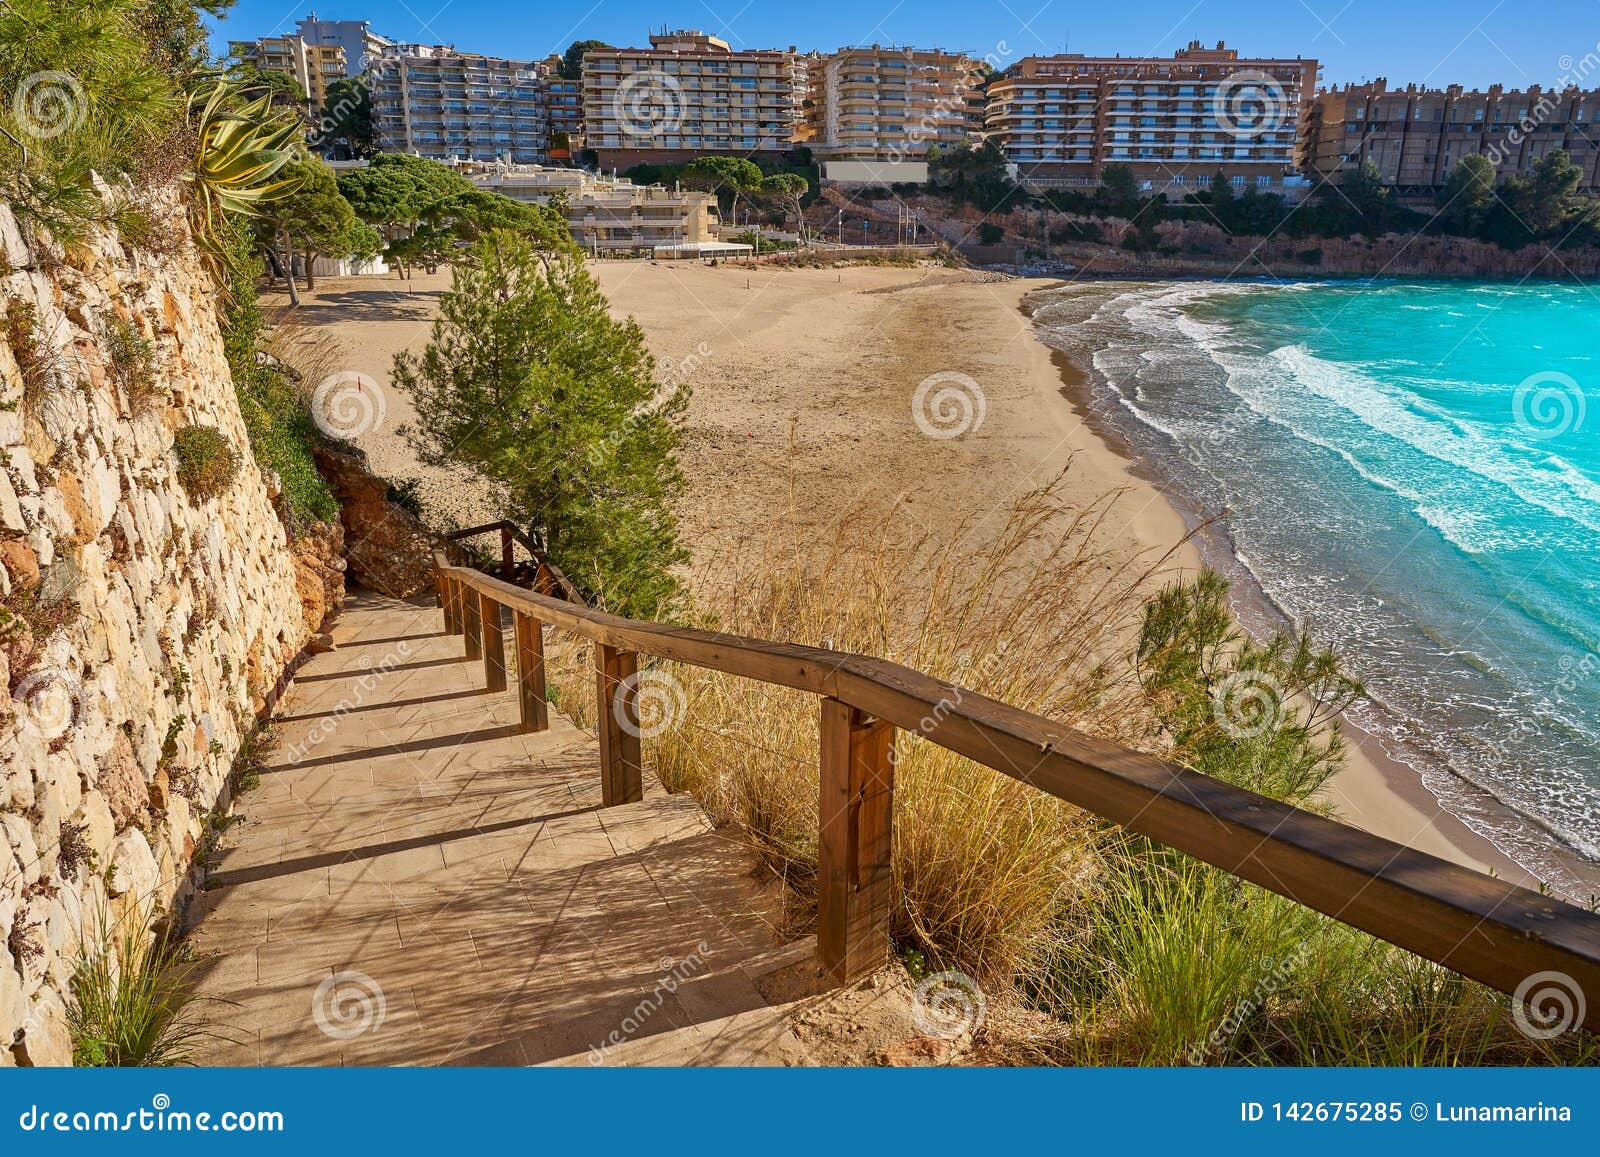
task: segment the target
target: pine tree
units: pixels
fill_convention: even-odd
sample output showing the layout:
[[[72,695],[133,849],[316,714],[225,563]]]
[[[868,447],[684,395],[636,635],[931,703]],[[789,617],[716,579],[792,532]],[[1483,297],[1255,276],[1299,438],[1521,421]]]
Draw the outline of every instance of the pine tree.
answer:
[[[1495,204],[1497,175],[1493,161],[1481,154],[1473,153],[1460,157],[1437,199],[1440,224],[1449,231],[1465,235],[1476,235]]]
[[[373,228],[362,223],[340,192],[333,169],[320,159],[308,156],[285,167],[285,174],[298,182],[294,192],[274,203],[258,223],[258,231],[267,234],[270,244],[280,248],[285,271],[291,268],[295,252],[301,254],[307,289],[315,289],[313,266],[318,257],[371,256],[381,247],[381,240]]]
[[[671,609],[680,590],[672,569],[688,557],[678,543],[673,505],[684,484],[675,456],[689,391],[683,383],[657,388],[653,363],[636,323],[612,319],[597,283],[570,249],[538,250],[522,235],[501,231],[485,236],[455,264],[452,290],[443,296],[430,342],[420,356],[396,355],[393,381],[410,395],[418,419],[406,432],[424,462],[470,470],[493,486],[505,517],[519,523],[593,601],[625,615],[655,618]]]

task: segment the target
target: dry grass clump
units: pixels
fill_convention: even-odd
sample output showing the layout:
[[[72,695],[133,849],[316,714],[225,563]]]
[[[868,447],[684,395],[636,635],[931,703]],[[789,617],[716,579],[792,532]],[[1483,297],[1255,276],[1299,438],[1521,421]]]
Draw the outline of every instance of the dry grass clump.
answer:
[[[1124,741],[1149,740],[1155,721],[1138,696],[1123,646],[1164,557],[1118,558],[1107,522],[1116,494],[1076,510],[1064,503],[1059,482],[1024,497],[1007,513],[999,532],[979,536],[971,525],[949,538],[896,544],[890,517],[843,517],[839,525],[857,529],[820,545],[791,530],[730,553],[696,582],[699,625],[759,638],[800,643],[891,659],[951,683],[953,702],[973,691]],[[904,731],[896,743],[895,940],[984,977],[1013,976],[1034,960],[1093,825],[1081,811]],[[675,722],[646,744],[646,758],[668,789],[692,791],[713,819],[745,831],[767,867],[809,900],[817,864],[819,708],[812,696],[680,664],[661,667],[682,690]],[[557,645],[548,658],[559,706],[584,721],[592,715],[592,678],[585,654]]]
[[[132,323],[119,317],[107,318],[102,335],[102,344],[107,354],[110,376],[120,386],[132,412],[137,415],[149,412],[160,395],[156,379],[154,350],[151,344]]]
[[[1224,872],[1129,833],[937,746],[915,731],[900,731],[897,738],[892,937],[910,962],[960,970],[979,980],[997,1009],[1024,1002],[1055,1017],[1062,1031],[1036,1041],[1037,1059],[1072,1064],[1459,1064],[1594,1063],[1597,1041],[1581,1031],[1538,1042],[1518,1032],[1504,996]],[[1106,521],[1117,496],[1071,509],[1056,484],[1021,498],[993,534],[972,526],[946,539],[896,544],[889,519],[841,518],[865,529],[824,543],[791,526],[719,560],[693,583],[700,626],[888,658],[949,682],[951,703],[979,693],[1301,806],[1318,806],[1318,790],[1343,761],[1335,716],[1360,690],[1331,655],[1297,632],[1258,642],[1242,637],[1227,610],[1227,584],[1209,572],[1161,586],[1167,557],[1129,556]],[[818,709],[813,697],[678,664],[661,664],[653,677],[673,690],[671,718],[645,745],[645,758],[669,789],[692,791],[715,821],[736,827],[808,909],[817,865]],[[582,725],[593,721],[594,681],[587,649],[556,636],[546,653],[554,701]],[[1227,692],[1246,684],[1276,689],[1275,702],[1229,702]]]

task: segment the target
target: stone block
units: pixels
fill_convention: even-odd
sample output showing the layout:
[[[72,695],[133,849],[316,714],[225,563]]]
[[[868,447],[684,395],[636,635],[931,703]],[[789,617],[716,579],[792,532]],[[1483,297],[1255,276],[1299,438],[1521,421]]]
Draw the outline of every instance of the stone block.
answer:
[[[160,878],[156,859],[143,832],[137,828],[129,828],[115,839],[111,860],[113,874],[108,884],[108,892],[113,896],[130,895],[141,901],[155,899]]]

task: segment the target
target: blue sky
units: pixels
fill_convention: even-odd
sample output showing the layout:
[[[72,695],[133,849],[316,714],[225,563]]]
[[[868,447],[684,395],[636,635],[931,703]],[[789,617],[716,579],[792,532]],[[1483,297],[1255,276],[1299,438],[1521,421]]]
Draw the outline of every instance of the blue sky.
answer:
[[[496,0],[323,0],[315,9],[325,19],[369,19],[377,31],[396,39],[453,44],[462,50],[536,59],[585,37],[615,44],[644,44],[650,27],[694,27],[720,35],[736,46],[833,49],[845,44],[888,43],[959,49],[1006,63],[1026,55],[1067,50],[1092,54],[1163,55],[1195,38],[1212,44],[1220,38],[1247,54],[1310,56],[1322,62],[1327,83],[1388,77],[1391,83],[1544,85],[1600,56],[1600,0],[1157,0],[1086,4],[1073,0],[817,0],[795,5],[756,0],[591,0],[532,5]],[[212,36],[219,52],[226,42],[291,30],[312,6],[283,0],[240,0]],[[1595,68],[1585,87],[1600,87],[1600,68]]]

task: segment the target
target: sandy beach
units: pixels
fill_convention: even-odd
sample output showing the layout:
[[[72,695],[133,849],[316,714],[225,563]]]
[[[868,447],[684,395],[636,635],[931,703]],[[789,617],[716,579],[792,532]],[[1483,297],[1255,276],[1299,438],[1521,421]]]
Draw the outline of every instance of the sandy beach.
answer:
[[[680,378],[694,388],[681,461],[690,484],[682,510],[684,541],[699,556],[729,547],[764,522],[784,518],[825,537],[853,510],[891,511],[908,534],[946,536],[965,523],[975,535],[1000,521],[1010,500],[1052,479],[1071,463],[1064,494],[1080,503],[1117,491],[1109,527],[1128,554],[1159,554],[1184,540],[1189,528],[1179,508],[1086,420],[1082,369],[1038,340],[1022,305],[1026,295],[1052,282],[938,268],[755,269],[615,260],[591,265],[616,313],[636,318],[664,377]],[[489,494],[464,488],[458,478],[421,467],[398,430],[412,416],[405,398],[387,387],[394,352],[423,347],[447,272],[403,282],[395,278],[328,280],[307,296],[298,318],[326,343],[317,371],[358,370],[385,387],[385,421],[356,439],[378,472],[392,479],[416,478],[431,514],[463,524],[500,516]],[[1371,738],[1352,731],[1348,764],[1328,793],[1343,819],[1400,843],[1517,881],[1527,875],[1441,807],[1410,769],[1391,760]],[[919,386],[933,377],[929,395],[952,388],[966,404],[935,412],[916,404]],[[1199,555],[1186,544],[1172,558],[1176,568],[1198,567]]]

